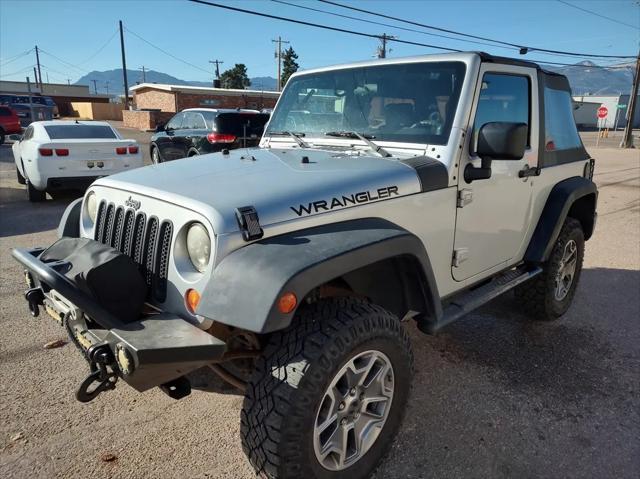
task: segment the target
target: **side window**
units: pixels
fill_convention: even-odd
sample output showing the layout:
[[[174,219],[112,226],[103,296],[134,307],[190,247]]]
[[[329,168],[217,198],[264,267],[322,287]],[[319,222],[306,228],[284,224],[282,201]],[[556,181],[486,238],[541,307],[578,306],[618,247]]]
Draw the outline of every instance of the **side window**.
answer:
[[[179,113],[172,117],[171,120],[166,124],[167,129],[170,129],[175,130],[180,129],[183,122],[184,113]]]
[[[193,117],[192,128],[195,129],[206,129],[206,124],[202,114],[198,113],[193,113]]]
[[[23,141],[31,139],[33,136],[33,126],[32,128],[31,126],[27,128],[23,136]]]
[[[7,116],[5,117],[11,116],[10,110],[7,108],[0,108],[0,116]]]
[[[473,130],[473,149],[475,149],[479,129],[486,123],[493,122],[525,123],[530,127],[530,83],[528,77],[516,75],[492,73],[486,73],[483,77],[480,95]]]
[[[545,151],[567,150],[581,147],[582,143],[578,133],[573,114],[572,99],[569,92],[564,90],[558,90],[544,87],[545,121]]]

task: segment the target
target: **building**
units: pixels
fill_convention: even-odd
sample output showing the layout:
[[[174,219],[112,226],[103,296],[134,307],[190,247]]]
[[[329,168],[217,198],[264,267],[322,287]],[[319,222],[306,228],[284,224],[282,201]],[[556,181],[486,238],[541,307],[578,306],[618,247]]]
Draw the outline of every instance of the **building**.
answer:
[[[31,83],[31,93],[35,95],[39,95],[51,97],[57,106],[61,116],[74,116],[74,109],[71,102],[88,103],[109,103],[110,99],[110,95],[91,94],[88,85],[71,85],[65,84],[43,83],[42,89],[34,83]],[[6,81],[0,81],[0,94],[10,94],[25,95],[29,93],[29,86],[26,82]]]
[[[597,115],[593,115],[589,124],[582,113],[580,117],[580,122],[578,122],[578,116],[576,116],[576,123],[582,123],[581,128],[599,128],[597,127],[612,129],[616,128],[620,129],[625,127],[627,122],[627,111],[630,95],[628,94],[623,94],[619,95],[611,95],[601,96],[595,95],[573,96],[574,103],[578,105],[597,103],[598,107],[603,106],[607,108],[608,114],[606,118],[598,123]],[[633,128],[640,128],[640,94],[636,100],[636,109],[633,121]]]
[[[124,126],[146,130],[154,129],[156,124],[166,122],[173,114],[188,108],[239,108],[256,109],[273,108],[281,93],[269,91],[230,89],[147,83],[143,83],[129,88],[133,95],[134,110],[123,112]]]

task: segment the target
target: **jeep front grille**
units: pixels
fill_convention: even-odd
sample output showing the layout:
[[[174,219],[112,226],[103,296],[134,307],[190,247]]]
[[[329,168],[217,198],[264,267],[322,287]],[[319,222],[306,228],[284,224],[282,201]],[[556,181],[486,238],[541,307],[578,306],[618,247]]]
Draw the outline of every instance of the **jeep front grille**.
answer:
[[[130,257],[137,263],[149,289],[150,297],[160,302],[164,302],[166,298],[168,269],[173,227],[172,223],[166,220],[162,221],[152,215],[149,219],[143,212],[137,212],[132,209],[101,201],[98,208],[95,230],[95,240],[117,249]]]

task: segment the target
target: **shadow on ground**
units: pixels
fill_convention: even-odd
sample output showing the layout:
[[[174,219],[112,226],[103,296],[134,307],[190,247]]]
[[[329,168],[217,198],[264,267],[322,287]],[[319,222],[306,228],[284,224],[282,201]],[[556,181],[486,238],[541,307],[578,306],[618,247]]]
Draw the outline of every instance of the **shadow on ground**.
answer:
[[[0,237],[4,237],[35,233],[57,228],[61,217],[66,207],[75,199],[81,197],[83,193],[79,191],[68,191],[57,193],[53,198],[48,196],[46,201],[38,203],[32,203],[27,200],[25,190],[21,188],[12,188],[0,187]]]

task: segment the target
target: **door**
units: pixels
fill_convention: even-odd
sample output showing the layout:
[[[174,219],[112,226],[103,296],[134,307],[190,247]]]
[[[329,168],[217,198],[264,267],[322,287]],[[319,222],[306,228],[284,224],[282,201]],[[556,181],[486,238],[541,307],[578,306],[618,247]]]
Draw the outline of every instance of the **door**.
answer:
[[[452,273],[455,280],[461,281],[490,270],[506,266],[520,251],[527,231],[530,226],[533,177],[519,178],[519,171],[537,166],[538,150],[538,130],[539,120],[536,70],[531,68],[490,64],[483,64],[480,71],[470,123],[468,146],[460,160],[459,183],[460,196],[467,199],[460,202],[457,214]],[[524,157],[519,160],[508,160],[492,159],[491,178],[466,183],[464,179],[464,168],[469,164],[480,166],[481,159],[475,154],[475,144],[480,127],[489,122],[522,122],[528,124],[528,141]]]
[[[184,113],[178,113],[172,117],[166,125],[164,131],[158,135],[156,142],[163,160],[168,161],[178,158],[173,139],[178,131],[179,133],[183,120]]]

